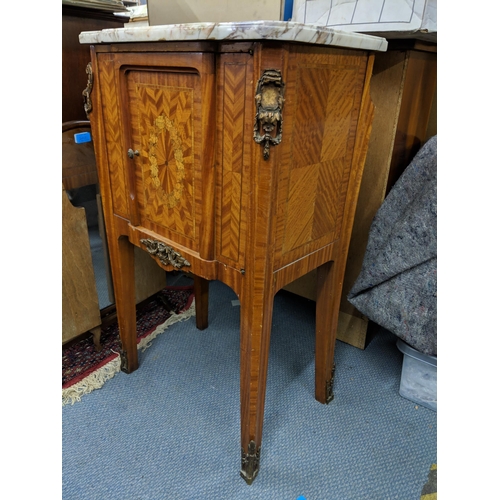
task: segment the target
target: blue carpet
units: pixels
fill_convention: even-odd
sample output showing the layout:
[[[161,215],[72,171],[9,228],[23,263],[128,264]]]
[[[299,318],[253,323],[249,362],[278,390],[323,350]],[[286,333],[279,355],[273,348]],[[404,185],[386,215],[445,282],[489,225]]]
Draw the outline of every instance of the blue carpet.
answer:
[[[63,500],[253,499],[294,500],[301,494],[308,500],[418,500],[432,463],[437,463],[436,440],[436,413],[402,398],[398,393],[402,361],[395,336],[381,329],[364,351],[338,341],[336,346],[335,400],[327,406],[314,400],[314,303],[282,291],[275,298],[260,473],[250,487],[239,476],[240,457],[239,380],[239,307],[231,305],[237,296],[219,281],[210,284],[209,329],[202,331],[196,330],[194,318],[174,325],[156,339],[150,348],[139,354],[140,369],[129,375],[120,372],[102,388],[84,397],[81,402],[62,408],[63,441]]]

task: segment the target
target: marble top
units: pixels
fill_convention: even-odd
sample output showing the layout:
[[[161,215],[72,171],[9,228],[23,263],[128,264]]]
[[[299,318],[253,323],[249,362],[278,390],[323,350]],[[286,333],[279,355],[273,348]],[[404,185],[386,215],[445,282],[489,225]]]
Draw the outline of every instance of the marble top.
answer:
[[[154,26],[128,27],[96,31],[82,32],[79,37],[80,43],[87,44],[136,42],[187,41],[214,40],[218,41],[229,40],[275,40],[306,43],[378,51],[387,51],[387,42],[384,38],[352,32],[346,32],[323,26],[281,21],[248,21],[250,22],[220,23],[191,23]]]

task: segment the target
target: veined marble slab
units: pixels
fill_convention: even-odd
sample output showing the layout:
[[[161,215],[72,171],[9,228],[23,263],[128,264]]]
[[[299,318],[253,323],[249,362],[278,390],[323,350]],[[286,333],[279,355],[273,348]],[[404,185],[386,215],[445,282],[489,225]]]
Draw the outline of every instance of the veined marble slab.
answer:
[[[140,27],[128,27],[96,31],[82,32],[79,37],[81,44],[117,43],[128,42],[186,41],[211,40],[221,41],[226,40],[276,40],[307,43],[377,51],[387,51],[387,41],[383,38],[375,36],[343,31],[323,26],[281,21],[253,21],[251,22],[221,23],[193,23]]]

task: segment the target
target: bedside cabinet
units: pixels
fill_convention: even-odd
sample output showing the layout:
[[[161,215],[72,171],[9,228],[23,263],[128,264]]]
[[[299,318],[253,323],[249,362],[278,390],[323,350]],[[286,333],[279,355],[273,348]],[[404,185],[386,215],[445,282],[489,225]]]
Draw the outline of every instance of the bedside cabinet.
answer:
[[[369,86],[373,59],[372,50],[386,50],[385,39],[281,22],[252,22],[163,26],[81,33],[80,42],[92,44],[88,99],[89,112],[96,148],[122,346],[122,371],[131,372],[138,368],[135,328],[133,246],[146,249],[164,270],[182,269],[195,275],[197,326],[204,329],[208,323],[208,280],[220,280],[232,288],[240,299],[241,372],[240,377],[242,476],[250,484],[258,473],[262,438],[267,368],[274,293],[314,268],[318,270],[317,298],[315,398],[325,404],[333,398],[334,349],[341,290],[352,224],[373,115]]]

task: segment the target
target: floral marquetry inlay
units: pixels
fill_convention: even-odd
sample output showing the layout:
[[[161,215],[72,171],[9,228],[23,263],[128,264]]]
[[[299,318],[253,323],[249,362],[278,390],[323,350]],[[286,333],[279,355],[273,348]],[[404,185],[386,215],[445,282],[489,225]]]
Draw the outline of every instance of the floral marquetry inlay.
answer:
[[[162,228],[167,231],[163,236],[172,237],[173,232],[194,242],[196,233],[196,214],[195,183],[197,179],[197,145],[195,137],[199,121],[199,111],[195,113],[195,90],[199,84],[199,77],[192,73],[140,71],[131,71],[128,75],[129,83],[130,113],[133,141],[141,152],[141,161],[135,163],[137,183],[137,199],[143,224],[153,224],[149,228],[155,230]],[[187,247],[191,245],[188,241],[183,239],[181,243]]]
[[[185,177],[185,171],[182,144],[177,128],[173,121],[164,115],[160,115],[155,120],[154,124],[151,128],[149,136],[149,148],[148,155],[153,188],[157,190],[162,200],[169,208],[173,208],[179,204],[183,193],[183,181]],[[164,191],[159,178],[157,151],[159,139],[159,135],[166,131],[168,132],[175,160],[175,185],[172,191],[168,193]]]

